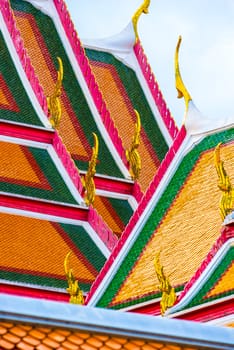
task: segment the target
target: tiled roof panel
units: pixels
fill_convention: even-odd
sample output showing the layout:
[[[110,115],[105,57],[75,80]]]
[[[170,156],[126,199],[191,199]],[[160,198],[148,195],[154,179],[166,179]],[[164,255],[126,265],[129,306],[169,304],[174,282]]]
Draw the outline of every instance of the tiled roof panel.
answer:
[[[59,288],[65,289],[67,286],[63,263],[66,255],[69,251],[72,251],[70,264],[73,269],[74,274],[78,280],[81,287],[84,291],[88,291],[91,285],[104,263],[106,259],[100,249],[94,242],[87,230],[79,221],[71,223],[65,223],[64,220],[58,221],[58,219],[49,219],[44,216],[44,219],[38,218],[36,214],[32,217],[20,215],[14,215],[7,213],[0,213],[0,223],[1,239],[0,243],[1,255],[0,278],[1,280],[19,283],[23,285],[32,285],[41,287]]]
[[[140,114],[142,127],[141,132],[141,139],[139,151],[142,161],[142,168],[139,180],[143,190],[145,191],[158,168],[168,149],[168,146],[158,126],[134,71],[109,53],[86,49],[86,53],[90,61],[91,66],[107,104],[107,106],[122,138],[125,149],[129,148],[131,143],[136,121],[136,117],[134,111],[135,108]]]
[[[24,86],[22,82],[19,77],[12,59],[9,52],[5,41],[1,32],[0,33],[0,44],[1,48],[0,53],[1,66],[0,75],[0,108],[1,114],[0,118],[4,120],[14,122],[26,124],[36,126],[43,126],[35,111],[27,94]]]
[[[206,256],[219,235],[222,222],[219,213],[219,202],[221,194],[217,186],[217,176],[214,165],[213,156],[214,147],[222,141],[222,157],[225,161],[226,170],[232,180],[234,176],[232,164],[233,158],[233,128],[221,133],[208,136],[189,152],[182,161],[173,178],[165,190],[134,243],[116,272],[110,283],[97,305],[115,308],[121,308],[161,296],[157,287],[158,283],[153,262],[156,253],[161,249],[161,261],[172,284],[179,289],[191,278]]]
[[[72,157],[80,170],[87,170],[88,165],[91,155],[93,143],[92,131],[96,133],[99,139],[99,154],[97,168],[97,173],[119,177],[123,177],[97,126],[87,102],[86,98],[78,82],[64,47],[51,18],[35,8],[29,2],[12,0],[11,5],[14,11],[16,22],[22,36],[29,55],[46,95],[50,95],[56,82],[57,70],[57,57],[61,57],[64,68],[63,91],[61,99],[62,103],[62,116],[59,128],[59,132]]]
[[[47,149],[44,148],[32,147],[15,143],[0,141],[1,150],[0,157],[1,170],[0,171],[0,191],[7,193],[46,200],[76,204],[76,202],[55,165]]]

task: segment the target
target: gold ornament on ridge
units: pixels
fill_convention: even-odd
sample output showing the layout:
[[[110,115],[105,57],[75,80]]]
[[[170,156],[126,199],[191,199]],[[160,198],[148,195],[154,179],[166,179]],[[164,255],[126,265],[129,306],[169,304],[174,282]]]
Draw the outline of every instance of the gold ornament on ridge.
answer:
[[[178,41],[176,48],[175,55],[175,84],[178,94],[178,96],[176,97],[180,98],[184,97],[185,104],[186,108],[186,113],[188,109],[189,100],[190,102],[192,99],[189,93],[184,84],[180,73],[179,62],[179,49],[181,44],[182,38],[180,35]]]
[[[88,206],[94,203],[96,189],[93,177],[94,178],[96,171],[97,158],[98,158],[99,143],[97,135],[94,133],[92,133],[94,138],[94,145],[92,149],[92,154],[91,159],[89,162],[89,166],[86,175],[82,179],[82,183],[84,187],[85,191],[85,202]]]
[[[60,99],[62,92],[63,71],[63,65],[62,61],[60,57],[57,57],[58,62],[59,66],[59,70],[57,72],[57,80],[54,89],[53,93],[48,97],[47,96],[47,100],[49,115],[50,115],[49,120],[53,128],[58,128],[60,122],[62,110],[61,109],[61,104]]]
[[[134,109],[136,116],[137,120],[135,124],[135,131],[134,135],[132,139],[132,143],[129,150],[126,150],[126,157],[128,161],[129,162],[133,180],[137,180],[139,178],[141,169],[141,159],[137,149],[139,147],[140,143],[141,122],[139,113],[135,110]]]
[[[150,0],[144,0],[143,4],[140,6],[133,16],[132,19],[133,26],[135,34],[136,39],[135,41],[137,42],[139,38],[137,27],[138,22],[139,18],[140,17],[142,13],[147,14],[148,14],[149,10],[148,9],[150,5]]]
[[[232,187],[229,176],[227,174],[224,168],[224,164],[222,160],[220,158],[220,149],[221,143],[219,143],[216,147],[214,153],[214,160],[217,173],[219,179],[218,184],[218,188],[223,192],[219,203],[220,213],[222,220],[224,220],[227,215],[231,213],[234,209],[234,190]]]
[[[155,269],[159,283],[160,283],[159,288],[162,293],[162,297],[160,303],[161,315],[163,316],[168,308],[172,307],[175,303],[177,297],[176,296],[174,288],[171,285],[169,279],[165,274],[163,268],[160,263],[160,252],[158,252],[155,257],[154,262]]]
[[[77,280],[75,280],[72,269],[68,267],[69,265],[69,261],[71,254],[71,252],[69,252],[66,256],[64,262],[64,269],[66,276],[68,284],[67,292],[69,293],[70,297],[69,302],[73,304],[78,304],[83,305],[84,303],[84,298],[82,290],[80,288]]]

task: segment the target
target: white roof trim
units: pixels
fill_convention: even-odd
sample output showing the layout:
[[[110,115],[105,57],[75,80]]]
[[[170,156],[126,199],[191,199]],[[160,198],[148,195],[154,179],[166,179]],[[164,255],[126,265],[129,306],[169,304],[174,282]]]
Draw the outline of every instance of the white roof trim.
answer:
[[[63,327],[67,329],[72,329],[77,331],[96,332],[118,336],[138,338],[154,341],[191,346],[203,347],[203,346],[214,349],[233,350],[234,336],[233,330],[228,328],[210,326],[187,321],[161,318],[150,316],[119,312],[98,308],[98,309],[66,303],[57,302],[45,300],[0,294],[0,317],[2,321],[18,322],[42,325],[46,327]]]

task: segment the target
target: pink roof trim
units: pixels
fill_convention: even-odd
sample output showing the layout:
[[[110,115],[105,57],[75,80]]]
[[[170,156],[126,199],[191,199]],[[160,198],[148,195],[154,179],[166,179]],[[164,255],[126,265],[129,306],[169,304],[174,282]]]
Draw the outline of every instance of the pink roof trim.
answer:
[[[134,47],[134,51],[137,59],[147,83],[155,102],[164,123],[167,129],[173,140],[174,140],[178,132],[178,129],[175,123],[174,119],[173,119],[164,99],[154,75],[148,62],[142,46],[140,42],[140,40],[138,40]]]
[[[84,50],[78,36],[73,23],[71,19],[68,11],[66,5],[63,0],[54,0],[54,3],[59,15],[60,19],[76,58],[79,66],[82,72],[94,102],[99,113],[101,117],[103,123],[108,132],[113,143],[125,166],[129,168],[121,138],[120,137],[108,110],[100,90],[93,74]]]
[[[42,87],[40,84],[35,72],[23,43],[19,30],[17,28],[13,13],[11,9],[10,4],[8,0],[0,0],[0,10],[2,13],[4,20],[9,32],[23,68],[29,81],[42,109],[47,117],[48,115],[48,110],[46,98]]]
[[[181,129],[177,135],[172,145],[167,153],[158,170],[152,181],[149,186],[145,194],[142,198],[137,209],[133,214],[121,237],[114,248],[111,255],[107,261],[94,282],[86,299],[85,303],[88,304],[91,298],[98,288],[101,282],[108,271],[112,265],[112,264],[120,252],[122,248],[135,226],[152,197],[156,190],[165,173],[173,159],[183,142],[186,136],[186,130],[183,125]]]
[[[80,194],[82,195],[83,187],[81,180],[81,175],[80,177],[79,171],[70,155],[62,141],[57,131],[56,130],[54,135],[53,142],[54,143],[52,143],[57,154],[62,163],[71,179]]]
[[[112,251],[117,243],[118,240],[111,230],[103,220],[102,218],[92,206],[90,206],[89,211],[88,217],[88,221],[91,226],[95,231],[106,246],[110,251]]]

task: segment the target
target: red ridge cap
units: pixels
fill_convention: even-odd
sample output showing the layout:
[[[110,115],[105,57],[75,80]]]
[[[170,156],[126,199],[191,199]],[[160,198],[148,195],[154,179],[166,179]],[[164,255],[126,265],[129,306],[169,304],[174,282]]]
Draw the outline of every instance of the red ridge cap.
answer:
[[[68,293],[55,291],[45,290],[35,288],[11,284],[4,283],[0,283],[0,293],[4,293],[6,294],[22,296],[27,297],[43,299],[58,301],[63,302],[69,302],[69,295]]]
[[[83,221],[88,221],[88,210],[87,208],[67,206],[63,204],[52,202],[48,202],[26,198],[12,196],[4,194],[0,194],[0,206],[22,210],[29,211],[42,214],[49,215]]]
[[[185,312],[178,315],[169,315],[175,319],[180,319],[193,321],[200,322],[206,322],[233,314],[234,304],[234,300],[221,300],[216,303],[208,304],[202,304],[199,308],[195,310],[193,309],[189,310],[188,308]],[[155,316],[161,316],[160,307],[160,301],[148,305],[142,306],[138,308],[128,311],[130,312],[150,315]]]
[[[27,211],[64,218],[83,221],[89,223],[99,237],[108,249],[112,251],[117,242],[117,238],[106,224],[101,217],[92,206],[89,207],[67,206],[63,204],[52,202],[54,203],[37,200],[35,200],[28,198],[16,197],[4,194],[0,194],[0,206]]]
[[[234,300],[230,300],[226,300],[215,303],[216,304],[212,303],[210,305],[202,304],[200,309],[192,310],[183,314],[178,315],[172,318],[188,320],[199,322],[206,322],[217,319],[225,317],[231,315],[233,315],[234,305]]]
[[[127,195],[132,196],[136,199],[137,202],[141,202],[140,201],[143,196],[143,192],[141,190],[140,185],[136,182],[132,182],[122,181],[121,179],[117,179],[108,177],[103,177],[96,175],[95,174],[94,180],[96,188],[96,189],[111,192]]]
[[[94,102],[104,125],[109,134],[112,141],[119,155],[127,169],[130,167],[128,163],[122,141],[120,137],[108,110],[105,102],[102,95],[91,69],[88,59],[85,54],[85,52],[79,39],[73,23],[71,19],[65,3],[63,0],[54,0],[54,4],[56,8],[65,32],[69,41],[79,66],[82,72]]]
[[[42,87],[39,82],[38,78],[35,73],[35,71],[31,63],[30,59],[24,46],[23,41],[21,37],[20,32],[17,28],[14,16],[10,6],[10,2],[7,0],[1,0],[0,5],[0,11],[1,11],[7,27],[15,48],[18,55],[23,68],[29,81],[42,109],[47,117],[48,115],[48,110],[47,101]]]
[[[155,102],[158,109],[166,127],[173,140],[174,140],[176,136],[178,133],[178,129],[172,116],[171,115],[170,111],[167,107],[166,103],[160,90],[157,82],[154,75],[148,62],[142,46],[140,40],[138,40],[134,46],[134,51],[144,77],[145,77],[147,83]]]
[[[0,120],[0,135],[1,135],[29,140],[33,141],[46,143],[51,144],[54,136],[54,130],[52,129],[41,129],[35,128],[28,126],[10,123],[3,121]]]
[[[130,220],[118,242],[114,248],[111,255],[105,264],[94,282],[86,299],[85,303],[87,304],[90,300],[93,295],[102,281],[107,272],[118,255],[122,248],[142,214],[156,190],[168,167],[174,158],[175,155],[179,149],[183,142],[186,136],[186,130],[183,125],[166,155],[159,168],[151,183],[150,184],[137,209],[133,214]]]

